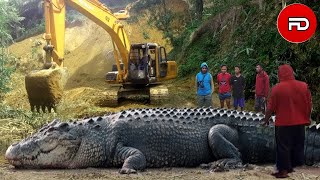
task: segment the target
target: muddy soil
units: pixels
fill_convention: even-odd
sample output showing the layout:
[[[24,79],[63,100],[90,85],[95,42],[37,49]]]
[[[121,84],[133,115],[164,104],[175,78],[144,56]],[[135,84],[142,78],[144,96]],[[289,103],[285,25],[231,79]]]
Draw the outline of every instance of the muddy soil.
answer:
[[[193,179],[212,179],[223,180],[240,179],[238,180],[246,179],[250,180],[261,179],[265,180],[268,179],[276,179],[269,174],[273,172],[273,165],[254,166],[250,169],[242,169],[234,170],[226,172],[214,172],[198,168],[170,168],[152,169],[148,169],[143,172],[139,172],[138,174],[128,175],[121,175],[118,173],[118,169],[106,169],[104,168],[100,169],[90,168],[86,169],[66,170],[22,170],[16,169],[6,164],[0,164],[0,179],[7,180],[19,180],[24,179],[41,180],[45,179],[48,180],[59,180],[64,179],[73,180],[77,179],[82,180],[109,179],[161,179],[159,180],[166,179]],[[296,172],[292,173],[288,179],[295,179],[299,180],[306,179],[320,179],[320,170],[316,168],[308,167],[302,167],[296,170]]]
[[[201,179],[207,180],[211,179],[220,180],[254,180],[259,179],[263,180],[276,179],[270,175],[274,170],[274,165],[271,164],[267,165],[250,165],[244,169],[231,170],[227,172],[214,172],[209,170],[198,168],[161,168],[147,169],[144,171],[129,175],[122,175],[117,172],[120,169],[112,168],[113,169],[101,168],[73,169],[69,170],[62,169],[58,170],[36,170],[16,169],[5,160],[3,156],[0,156],[0,180],[19,180],[23,179],[30,180],[44,180],[42,179],[51,180],[89,180],[112,179],[133,179],[138,180],[142,179],[149,180],[170,180],[179,179],[196,180]],[[288,179],[303,180],[320,180],[320,168],[303,166],[295,169],[295,172],[291,173]]]

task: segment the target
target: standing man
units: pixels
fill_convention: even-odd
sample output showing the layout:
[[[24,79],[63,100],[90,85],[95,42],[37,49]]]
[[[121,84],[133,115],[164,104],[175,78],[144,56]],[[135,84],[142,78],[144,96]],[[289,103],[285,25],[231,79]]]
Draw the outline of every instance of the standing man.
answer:
[[[196,76],[196,87],[197,93],[198,107],[212,107],[212,95],[214,87],[213,79],[211,74],[208,71],[208,66],[205,62],[201,64],[201,70]]]
[[[226,101],[226,103],[229,110],[230,108],[231,91],[230,82],[231,76],[227,71],[227,67],[226,65],[222,65],[221,67],[221,71],[217,76],[217,78],[219,86],[219,96],[221,108],[224,108],[224,101]]]
[[[269,77],[267,73],[265,72],[260,64],[259,63],[256,67],[256,71],[257,73],[256,77],[255,92],[255,111],[265,113],[266,102],[269,92]]]
[[[231,81],[230,81],[233,93],[234,105],[235,110],[239,109],[238,108],[239,105],[240,107],[242,112],[244,110],[245,102],[244,94],[245,86],[245,78],[241,75],[241,71],[239,66],[235,66],[235,75],[231,77]]]
[[[269,125],[269,120],[273,112],[276,114],[275,125],[276,154],[276,164],[278,172],[271,174],[278,178],[284,178],[288,177],[288,173],[293,172],[293,168],[304,164],[304,154],[305,126],[310,124],[310,117],[312,106],[311,94],[306,83],[295,80],[292,67],[288,65],[279,66],[278,75],[280,83],[273,87],[267,109],[264,121],[264,125]]]

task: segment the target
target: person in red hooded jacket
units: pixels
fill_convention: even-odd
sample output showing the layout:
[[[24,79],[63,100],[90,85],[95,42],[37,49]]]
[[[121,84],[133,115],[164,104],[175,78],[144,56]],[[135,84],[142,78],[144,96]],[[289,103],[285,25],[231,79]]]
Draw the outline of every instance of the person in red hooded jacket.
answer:
[[[263,125],[268,125],[272,113],[275,113],[275,129],[276,151],[276,164],[278,172],[271,174],[278,178],[284,178],[288,177],[288,173],[292,172],[294,167],[300,166],[304,164],[304,150],[305,130],[305,126],[310,124],[310,117],[312,109],[312,103],[311,94],[306,83],[295,80],[292,67],[289,65],[283,65],[279,67],[278,74],[280,82],[272,88]]]
[[[255,111],[265,113],[266,99],[268,98],[269,92],[269,78],[268,74],[264,71],[260,63],[256,66],[256,70],[257,74],[256,76],[255,93]]]

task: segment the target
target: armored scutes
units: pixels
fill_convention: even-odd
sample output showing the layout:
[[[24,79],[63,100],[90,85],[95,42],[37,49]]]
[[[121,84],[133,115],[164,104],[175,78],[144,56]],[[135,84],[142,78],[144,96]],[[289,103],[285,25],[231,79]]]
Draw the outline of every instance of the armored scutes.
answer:
[[[274,161],[274,148],[273,125],[264,128],[260,125],[263,115],[259,114],[219,109],[206,108],[190,109],[158,108],[154,109],[140,109],[123,111],[115,114],[67,123],[56,120],[45,126],[33,135],[9,147],[6,153],[6,159],[17,168],[75,168],[98,167],[122,167],[119,173],[131,173],[150,167],[189,167],[198,166],[203,163],[213,162],[212,167],[236,168],[244,163],[262,163]],[[306,147],[305,156],[307,165],[312,165],[320,162],[320,134],[319,125],[313,125],[306,129]]]

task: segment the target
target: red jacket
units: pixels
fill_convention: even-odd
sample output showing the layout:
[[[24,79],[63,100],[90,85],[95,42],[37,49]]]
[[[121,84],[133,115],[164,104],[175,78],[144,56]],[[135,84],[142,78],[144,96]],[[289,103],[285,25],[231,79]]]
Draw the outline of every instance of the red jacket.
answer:
[[[310,125],[310,116],[312,107],[311,94],[306,83],[299,81],[295,80],[291,66],[287,65],[283,65],[279,67],[278,75],[280,82],[272,88],[271,95],[268,102],[268,109],[273,111],[276,115],[276,119],[275,124],[277,126],[282,126],[305,125]]]
[[[269,91],[269,78],[268,74],[264,71],[261,72],[263,73],[258,73],[256,76],[256,82],[255,89],[255,93],[257,97],[268,97]]]

